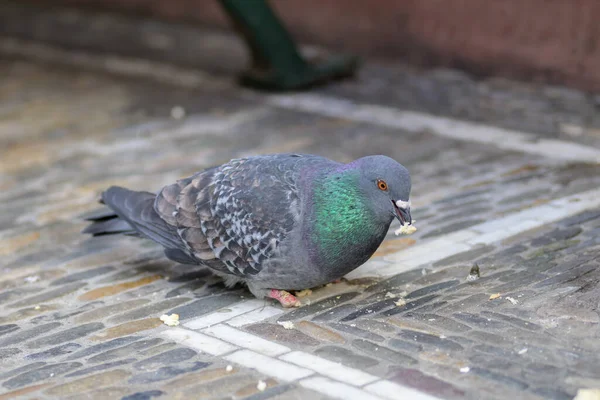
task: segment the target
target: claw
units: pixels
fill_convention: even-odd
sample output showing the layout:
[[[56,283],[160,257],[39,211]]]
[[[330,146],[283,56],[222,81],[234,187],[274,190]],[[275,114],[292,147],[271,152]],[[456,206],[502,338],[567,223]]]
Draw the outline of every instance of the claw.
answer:
[[[301,302],[294,296],[288,292],[283,290],[271,289],[267,297],[277,300],[284,308],[301,307]]]

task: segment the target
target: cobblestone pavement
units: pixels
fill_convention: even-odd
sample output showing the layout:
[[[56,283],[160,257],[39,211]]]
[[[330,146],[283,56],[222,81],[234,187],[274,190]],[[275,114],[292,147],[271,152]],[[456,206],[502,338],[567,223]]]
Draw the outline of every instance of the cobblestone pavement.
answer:
[[[283,98],[246,92],[222,78],[209,76],[193,89],[152,81],[4,57],[0,66],[0,230],[0,398],[139,399],[157,398],[270,399],[471,398],[572,399],[580,388],[600,388],[599,280],[600,238],[600,165],[561,159],[530,151],[513,151],[499,145],[439,135],[429,130],[415,131],[350,116],[333,117],[324,112],[297,109]],[[151,191],[197,170],[238,156],[285,151],[318,153],[343,161],[378,152],[394,157],[410,169],[414,184],[412,199],[419,232],[409,237],[390,236],[373,258],[344,282],[316,289],[302,300],[305,306],[289,312],[270,302],[255,300],[244,287],[228,289],[205,269],[170,262],[149,242],[123,237],[88,238],[78,233],[85,225],[77,217],[95,207],[100,190],[113,184]],[[378,85],[370,86],[363,81],[345,83],[317,91],[317,95],[391,106],[404,105],[385,100],[396,84],[391,68],[367,66],[366,71],[383,68]],[[158,318],[164,313],[179,313],[181,326],[168,328]],[[408,99],[412,80],[406,78],[394,96]],[[518,128],[541,136],[547,126],[541,120],[534,130],[521,123]],[[450,110],[470,95],[448,96]],[[479,279],[467,279],[475,261],[481,273]],[[517,99],[520,92],[507,90],[507,99]],[[432,110],[418,106],[406,107],[426,114]],[[593,139],[578,141],[595,151]],[[499,125],[512,128],[510,115]],[[498,116],[479,119],[495,123]]]

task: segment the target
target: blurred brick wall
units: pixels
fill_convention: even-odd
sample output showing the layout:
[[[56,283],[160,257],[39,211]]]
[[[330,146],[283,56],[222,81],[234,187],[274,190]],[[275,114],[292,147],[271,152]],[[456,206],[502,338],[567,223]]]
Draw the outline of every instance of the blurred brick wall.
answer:
[[[600,0],[270,0],[272,4],[295,36],[300,40],[369,56],[400,58],[419,65],[439,65],[457,67],[479,74],[490,74],[562,83],[586,90],[600,91]],[[55,3],[101,7],[149,14],[175,20],[198,22],[211,26],[228,27],[228,21],[215,0],[35,0],[41,3]]]

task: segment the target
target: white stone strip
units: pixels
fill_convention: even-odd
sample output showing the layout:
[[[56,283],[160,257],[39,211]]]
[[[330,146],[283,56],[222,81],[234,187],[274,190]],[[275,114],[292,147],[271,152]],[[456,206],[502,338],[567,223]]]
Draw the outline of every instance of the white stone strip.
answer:
[[[393,400],[405,399],[408,400],[436,400],[437,398],[425,393],[420,392],[411,388],[402,386],[389,381],[382,380],[368,385],[362,388],[368,392],[378,395],[383,398]]]
[[[580,213],[589,209],[600,207],[600,188],[553,200],[543,205],[526,209],[515,213],[437,238],[430,240],[401,251],[382,257],[393,264],[383,266],[378,262],[367,263],[345,276],[349,279],[369,277],[382,277],[391,276],[410,269],[418,268],[453,255],[470,250],[479,245],[493,244],[528,230],[540,227]]]
[[[323,377],[318,376],[302,380],[298,382],[300,386],[316,391],[336,399],[351,400],[382,400],[382,398],[352,386]],[[401,399],[403,397],[397,397],[397,399]],[[411,399],[408,396],[406,399]]]
[[[314,372],[308,369],[303,368],[248,350],[240,350],[224,357],[224,359],[243,366],[254,369],[266,375],[282,381],[288,382],[304,378],[314,374]]]
[[[238,303],[231,306],[225,307],[215,311],[207,315],[204,315],[184,323],[183,326],[190,329],[202,329],[231,319],[238,316],[265,306],[265,301],[261,300],[255,299]]]
[[[299,351],[295,351],[279,357],[280,360],[286,361],[297,365],[303,367],[311,369],[322,375],[326,376],[351,385],[360,386],[376,381],[381,378],[366,373],[359,370],[347,367],[339,363],[333,362],[305,352]]]
[[[204,329],[202,332],[233,344],[270,356],[277,356],[291,351],[288,347],[275,343],[232,327],[224,324],[220,324]]]
[[[463,141],[484,143],[508,150],[540,155],[548,158],[582,162],[600,163],[600,149],[567,141],[550,139],[539,139],[533,134],[450,118],[410,111],[404,111],[390,107],[367,104],[360,104],[344,99],[314,94],[296,94],[294,95],[276,95],[266,98],[269,104],[278,107],[308,112],[330,117],[342,118],[355,121],[365,122],[387,127],[400,129],[411,132],[429,131],[441,136]]]
[[[284,313],[282,309],[270,306],[264,306],[254,310],[248,313],[239,316],[227,321],[227,324],[235,327],[239,327],[250,324],[262,321],[264,320]]]
[[[169,328],[159,333],[159,336],[168,340],[172,340],[183,345],[191,348],[211,355],[218,356],[237,350],[237,347],[216,338],[186,329],[178,328]]]

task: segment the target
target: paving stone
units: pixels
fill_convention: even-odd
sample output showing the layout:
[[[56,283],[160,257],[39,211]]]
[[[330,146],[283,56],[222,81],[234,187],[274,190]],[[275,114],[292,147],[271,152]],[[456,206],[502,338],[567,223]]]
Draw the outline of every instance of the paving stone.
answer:
[[[486,328],[501,329],[507,325],[504,323],[474,314],[465,312],[460,312],[458,313],[454,313],[453,317],[462,321],[474,327]]]
[[[150,400],[150,399],[162,396],[165,394],[163,391],[157,390],[152,390],[150,391],[138,392],[124,397],[120,400]]]
[[[339,331],[343,332],[359,337],[373,341],[380,342],[386,340],[380,335],[358,328],[354,326],[340,323],[330,323],[329,326]]]
[[[475,330],[466,333],[467,337],[475,340],[495,345],[508,346],[512,345],[512,341],[505,337],[500,335],[488,332]],[[450,339],[455,340],[457,339],[452,336],[449,336]]]
[[[83,392],[114,384],[120,381],[127,379],[130,374],[128,371],[122,370],[113,370],[79,379],[60,385],[54,387],[45,391],[45,393],[51,396],[56,396],[63,398],[66,396]]]
[[[363,339],[356,339],[351,342],[353,347],[375,358],[380,358],[388,361],[394,364],[399,365],[410,366],[418,363],[415,359],[404,354],[390,349],[388,348]]]
[[[450,280],[452,281],[447,281],[434,284],[414,291],[409,293],[405,298],[406,299],[416,298],[424,296],[439,291],[449,288],[458,284],[460,282],[457,280]]]
[[[365,330],[373,332],[374,331],[386,335],[390,333],[394,333],[397,331],[394,326],[385,322],[380,321],[372,319],[370,320],[366,319],[362,319],[355,322],[356,326]]]
[[[106,329],[96,335],[91,337],[90,340],[99,341],[107,340],[124,336],[130,335],[147,330],[155,328],[163,324],[159,318],[149,318],[145,319],[128,322]]]
[[[416,369],[404,368],[392,368],[393,373],[387,378],[390,380],[404,386],[410,387],[437,397],[446,399],[460,397],[464,396],[465,392],[453,385],[426,374]]]
[[[87,312],[76,317],[75,320],[78,323],[84,323],[93,321],[97,321],[103,319],[108,316],[112,315],[145,305],[151,301],[147,299],[136,299],[115,304],[95,309]]]
[[[27,364],[26,365],[18,367],[8,371],[0,373],[0,380],[3,380],[23,373],[36,369],[40,368],[46,365],[48,363],[44,362],[37,362],[33,363]]]
[[[173,309],[167,313],[169,315],[174,313],[180,315],[180,320],[184,320],[197,317],[214,311],[240,301],[240,296],[233,294],[225,294],[221,295],[210,296]]]
[[[398,350],[409,353],[417,353],[423,350],[423,346],[420,344],[403,340],[397,339],[390,339],[388,342],[390,346]]]
[[[10,324],[8,325],[4,325],[0,326],[0,336],[13,332],[21,328],[18,325],[14,324]]]
[[[600,218],[600,210],[588,210],[571,217],[562,220],[560,223],[563,226],[581,225],[583,223]]]
[[[186,348],[180,348],[171,350],[165,352],[138,362],[134,364],[134,368],[141,370],[153,370],[165,365],[173,364],[185,361],[193,357],[197,354],[196,351]]]
[[[282,326],[277,324],[260,323],[244,327],[245,329],[264,338],[287,345],[294,344],[304,346],[316,346],[320,344],[319,341],[295,329],[286,329]]]
[[[14,355],[21,353],[21,350],[16,348],[3,348],[5,349],[0,349],[0,360],[11,357]]]
[[[139,357],[150,357],[164,352],[168,350],[170,350],[177,346],[177,344],[173,343],[163,343],[165,344],[158,345],[142,351],[139,351],[135,354]]]
[[[129,380],[129,384],[146,384],[171,379],[179,375],[199,370],[211,365],[211,363],[197,361],[190,365],[181,367],[173,367],[171,366],[163,367],[155,371],[136,375]]]
[[[452,264],[463,263],[471,263],[478,258],[494,250],[494,246],[481,246],[474,249],[451,256],[438,261],[432,264],[434,267],[443,266],[447,266]]]
[[[165,294],[165,298],[170,298],[188,294],[192,293],[197,290],[202,288],[206,285],[206,281],[202,280],[195,280],[185,284],[177,288],[172,290]]]
[[[394,308],[387,310],[380,314],[383,316],[392,316],[401,313],[409,311],[414,309],[418,309],[421,306],[428,303],[433,300],[439,297],[438,295],[429,295],[417,299],[413,301],[407,301],[406,304],[399,306],[395,306]],[[431,310],[430,308],[427,312]]]
[[[114,271],[115,267],[111,266],[104,266],[97,268],[93,269],[72,274],[66,276],[58,279],[50,283],[50,286],[55,286],[67,284],[80,281],[88,280],[107,273]]]
[[[19,308],[38,305],[38,304],[48,302],[54,300],[72,293],[86,286],[86,283],[78,282],[73,283],[64,285],[56,289],[50,290],[34,296],[28,297],[24,299],[8,305],[8,307],[13,308]]]
[[[86,357],[112,349],[116,347],[120,347],[138,340],[142,337],[136,336],[131,336],[129,337],[124,337],[111,340],[110,341],[95,345],[85,348],[73,354],[64,360],[74,360]],[[163,340],[158,339],[154,339],[152,342],[154,344],[159,343]]]
[[[76,371],[72,373],[65,375],[66,378],[75,377],[89,374],[98,372],[117,367],[122,366],[136,362],[138,360],[135,358],[127,358],[116,361],[105,363],[82,369]]]
[[[13,389],[42,381],[52,377],[59,376],[82,366],[82,363],[72,362],[70,363],[64,363],[47,365],[28,372],[23,373],[12,378],[3,383],[3,386],[8,389]]]
[[[46,312],[55,310],[59,306],[55,305],[37,305],[39,306],[25,308],[21,309],[9,314],[4,317],[0,317],[0,323],[11,322],[15,322],[42,314],[46,313]]]
[[[61,326],[61,323],[56,322],[37,326],[26,330],[22,330],[15,334],[0,340],[0,347],[6,347],[11,345],[23,343],[30,339],[34,338],[38,336],[53,330]]]
[[[336,320],[340,319],[356,311],[357,310],[357,306],[353,304],[344,304],[339,306],[338,306],[323,312],[319,314],[312,318],[313,321],[324,322]]]
[[[97,363],[115,360],[119,358],[125,358],[132,354],[136,354],[137,351],[157,345],[163,342],[163,340],[159,338],[150,338],[134,342],[121,347],[115,348],[113,347],[120,345],[115,343],[120,339],[116,339],[110,342],[100,344],[92,347],[94,348],[93,354],[104,350],[108,347],[101,347],[109,344],[111,349],[87,359],[89,363]],[[128,339],[129,342],[129,338],[120,338],[123,339]],[[81,354],[78,358],[83,357]]]
[[[485,220],[481,219],[470,219],[454,223],[448,224],[439,228],[430,231],[422,236],[423,239],[432,237],[439,236],[471,227],[485,222]]]
[[[47,383],[43,384],[33,385],[23,388],[8,392],[0,395],[0,400],[4,400],[16,398],[16,399],[23,398],[23,396],[36,392],[40,391],[47,387],[51,385]]]
[[[518,390],[524,390],[528,388],[528,384],[519,380],[490,371],[482,368],[472,367],[469,372],[482,377],[501,384],[507,386],[511,387]]]
[[[538,288],[559,284],[563,284],[574,280],[597,269],[597,266],[592,264],[588,264],[578,267],[574,268],[570,270],[552,277],[540,282],[533,287]]]
[[[458,351],[463,350],[463,347],[459,344],[447,338],[441,338],[438,336],[422,332],[404,329],[398,335],[402,338],[406,340],[411,340],[415,342],[420,344],[434,346],[441,349],[454,351]]]
[[[117,324],[129,321],[141,319],[149,316],[177,306],[186,302],[191,299],[183,297],[179,297],[177,298],[172,298],[161,302],[157,302],[140,308],[135,309],[131,311],[108,319],[108,323],[113,324]]]
[[[558,400],[569,400],[573,399],[573,395],[567,393],[563,391],[550,388],[537,388],[532,390],[532,392],[540,396],[545,399]]]
[[[307,321],[300,321],[295,324],[295,328],[299,330],[308,335],[318,340],[331,343],[345,343],[346,341],[344,337],[333,331],[311,322]]]
[[[279,317],[278,321],[288,321],[295,320],[307,317],[313,314],[319,313],[325,310],[330,312],[330,309],[354,298],[359,294],[356,292],[350,292],[337,295],[335,295],[308,305],[296,309]]]
[[[232,366],[231,372],[222,367],[202,370],[196,372],[190,373],[165,383],[163,387],[168,390],[181,388],[187,386],[204,384],[204,383],[216,381],[218,385],[222,385],[221,379],[227,377],[231,377],[235,380],[243,380],[244,376],[240,374],[238,368]]]
[[[435,314],[406,313],[408,314],[404,315],[409,318],[414,318],[414,319],[423,323],[429,325],[438,329],[441,328],[453,332],[465,332],[471,329],[470,327],[464,324],[458,322],[452,319],[448,318]]]
[[[59,332],[51,335],[42,337],[26,343],[29,348],[40,348],[40,347],[56,345],[83,337],[104,327],[103,323],[89,323],[65,330]]]
[[[346,348],[337,346],[324,346],[314,351],[314,354],[324,358],[328,360],[340,363],[346,367],[363,369],[379,364],[377,360],[372,358],[359,355]]]
[[[153,282],[162,278],[160,275],[151,275],[134,281],[121,283],[110,286],[102,287],[91,290],[81,295],[78,299],[82,301],[88,301],[100,299],[109,296],[113,296],[122,292],[136,288],[142,286],[147,285]]]
[[[421,270],[414,269],[404,272],[403,272],[385,280],[370,286],[366,290],[366,292],[375,292],[377,293],[382,292],[384,293],[389,291],[393,292],[397,289],[402,288],[407,284],[422,276]]]
[[[388,300],[383,300],[366,306],[352,313],[341,319],[342,322],[352,321],[360,317],[368,315],[374,315],[379,312],[386,309],[396,305],[394,304],[399,300],[395,299],[386,299]]]
[[[26,358],[32,360],[41,360],[49,358],[61,356],[72,353],[78,349],[82,347],[82,346],[76,343],[66,343],[68,344],[61,345],[42,352],[36,353],[31,354],[25,357]]]
[[[518,318],[497,313],[494,312],[482,311],[481,314],[488,317],[502,320],[507,322],[520,328],[534,331],[538,331],[543,330],[541,326],[532,322],[524,320]]]

